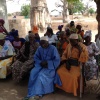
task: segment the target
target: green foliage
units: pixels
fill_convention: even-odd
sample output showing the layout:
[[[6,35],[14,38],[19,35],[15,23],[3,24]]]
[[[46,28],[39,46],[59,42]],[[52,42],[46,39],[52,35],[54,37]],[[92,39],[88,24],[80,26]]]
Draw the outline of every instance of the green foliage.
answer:
[[[92,14],[91,15],[95,13],[94,9],[92,8],[91,7],[88,11],[88,13]]]
[[[83,13],[85,8],[83,3],[81,1],[77,0],[73,0],[73,2],[71,1],[72,2],[68,2],[68,6],[69,14],[73,15],[71,14],[75,13]]]
[[[66,1],[71,3],[72,2],[79,2],[81,0],[66,0]]]
[[[21,8],[21,15],[24,16],[29,16],[30,14],[30,5],[23,5]]]

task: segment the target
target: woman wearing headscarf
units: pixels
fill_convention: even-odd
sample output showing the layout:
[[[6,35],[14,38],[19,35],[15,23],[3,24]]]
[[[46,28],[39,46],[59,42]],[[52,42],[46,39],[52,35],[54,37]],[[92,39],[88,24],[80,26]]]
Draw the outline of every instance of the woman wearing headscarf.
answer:
[[[77,92],[79,85],[78,81],[80,77],[80,61],[83,65],[88,59],[88,54],[86,46],[78,41],[78,34],[71,34],[69,38],[70,40],[70,42],[66,48],[66,49],[63,54],[61,58],[61,62],[60,67],[57,72],[60,77],[62,84],[62,86],[58,86],[57,84],[57,87],[65,91],[65,92],[72,93],[75,95],[73,96],[77,96]]]
[[[66,34],[63,34],[62,33],[61,38],[57,43],[57,48],[59,52],[59,53],[61,57],[66,48],[69,43],[68,35],[67,37]]]
[[[97,46],[94,42],[91,42],[91,40],[92,34],[90,30],[88,31],[86,31],[84,36],[85,42],[84,43],[86,46],[88,51],[89,57],[88,61],[85,63],[85,68],[84,66],[85,70],[85,77],[87,81],[88,79],[88,81],[92,79],[97,79],[97,74],[98,66],[96,62],[95,55],[99,52],[99,48]]]
[[[77,25],[76,27],[77,31],[77,35],[78,33],[82,38],[82,40],[84,36],[84,32],[82,30],[82,26],[81,25]]]
[[[58,28],[59,31],[55,34],[58,36],[62,33],[62,31],[63,25],[59,25]]]
[[[37,49],[39,45],[39,44],[35,42],[35,35],[31,33],[30,35],[29,33],[29,42],[26,42],[22,47],[16,57],[18,59],[13,63],[12,68],[12,72],[13,80],[15,80],[17,82],[21,81],[24,77],[26,74],[27,76],[27,74],[31,69],[32,68],[33,68],[34,61],[33,58],[34,54]]]
[[[12,71],[8,69],[11,69],[11,66],[10,66],[12,63],[12,56],[13,56],[15,51],[11,43],[9,42],[11,41],[5,40],[5,36],[6,37],[4,34],[0,34],[0,78],[5,79],[3,78],[7,78],[5,77]]]
[[[0,19],[0,33],[3,33],[8,34],[8,33],[4,26],[5,21],[2,19]]]
[[[52,28],[48,28],[46,34],[46,36],[48,39],[49,44],[51,44],[55,46],[56,46],[56,41],[58,40],[57,37],[53,32]]]

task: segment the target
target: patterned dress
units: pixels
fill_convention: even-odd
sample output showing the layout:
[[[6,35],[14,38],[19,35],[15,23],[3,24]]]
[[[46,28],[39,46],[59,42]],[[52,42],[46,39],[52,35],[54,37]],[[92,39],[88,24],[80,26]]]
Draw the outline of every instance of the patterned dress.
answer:
[[[17,82],[21,81],[22,78],[26,75],[27,75],[27,74],[33,67],[34,59],[33,61],[33,56],[39,45],[36,43],[35,43],[33,47],[30,43],[30,47],[29,45],[30,48],[29,51],[30,49],[29,56],[25,62],[24,60],[24,62],[19,59],[18,59],[13,63],[12,68],[12,72],[13,80],[15,80]],[[23,45],[23,46],[20,50],[20,52],[24,54],[25,49],[25,45]],[[19,55],[20,54],[16,55],[19,56]]]
[[[85,70],[85,77],[87,81],[88,79],[88,81],[92,79],[94,79],[94,77],[97,77],[97,73],[98,67],[96,60],[94,56],[90,57],[90,55],[89,58],[87,62],[85,64],[85,68],[84,66]],[[88,47],[87,45],[88,53],[89,55],[94,53],[95,53],[95,54],[99,52],[99,48],[97,47],[95,43],[91,43]]]
[[[0,44],[0,57],[5,57],[10,55],[11,56],[12,54],[12,57],[4,59],[5,60],[0,60],[0,79],[4,79],[8,76],[6,75],[9,75],[11,71],[10,68],[11,70],[11,66],[13,58],[14,53],[14,49],[11,43],[9,42],[11,41],[6,40],[4,44],[4,46],[1,46]]]

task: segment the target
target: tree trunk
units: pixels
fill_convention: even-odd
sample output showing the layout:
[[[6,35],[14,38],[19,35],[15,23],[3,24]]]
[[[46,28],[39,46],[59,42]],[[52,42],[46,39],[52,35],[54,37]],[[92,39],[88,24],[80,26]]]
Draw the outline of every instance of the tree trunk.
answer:
[[[37,18],[36,20],[37,10],[37,5],[38,1],[36,0],[31,0],[31,4],[30,13],[30,20],[31,28],[32,30],[33,26],[37,24],[36,22]]]
[[[98,34],[100,34],[100,0],[93,0],[96,2],[97,6],[97,17],[96,18],[98,22]]]
[[[7,17],[7,11],[6,0],[0,0],[0,18],[4,19],[5,23],[5,28],[9,31],[8,18],[7,19],[8,15]]]
[[[63,5],[63,23],[66,23],[67,21],[67,5],[68,7],[66,0],[62,1],[64,2]]]

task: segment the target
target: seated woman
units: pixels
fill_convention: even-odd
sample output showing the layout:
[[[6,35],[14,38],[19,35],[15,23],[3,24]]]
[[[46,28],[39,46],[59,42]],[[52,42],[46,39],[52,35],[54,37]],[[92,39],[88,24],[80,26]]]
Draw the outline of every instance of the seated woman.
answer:
[[[18,82],[26,75],[27,75],[27,74],[31,69],[32,67],[33,69],[33,62],[34,64],[33,56],[39,45],[39,44],[35,42],[35,38],[34,34],[29,34],[29,42],[26,42],[22,47],[20,50],[19,54],[17,54],[17,60],[13,63],[12,67],[12,71],[13,81],[14,79],[17,83]]]
[[[63,35],[62,33],[61,38],[57,43],[57,48],[59,52],[60,56],[62,56],[62,54],[65,50],[67,46],[69,43],[68,37],[64,34]]]
[[[3,78],[7,78],[5,77],[9,74],[8,70],[9,69],[11,69],[11,66],[10,66],[12,63],[12,57],[14,54],[14,49],[11,43],[9,42],[11,41],[5,40],[5,36],[6,37],[4,34],[0,34],[0,78],[5,79]],[[10,70],[9,71],[12,72]],[[10,68],[9,68],[9,67],[10,67]]]
[[[59,25],[58,28],[59,31],[55,34],[58,36],[60,36],[61,33],[62,35],[62,31],[63,25]]]
[[[57,37],[53,32],[52,28],[47,28],[46,37],[48,38],[49,44],[51,44],[55,46],[56,46],[56,41],[59,39]]]
[[[0,33],[2,33],[8,35],[8,33],[5,27],[4,26],[5,21],[2,19],[0,19]]]
[[[89,57],[88,61],[85,63],[85,68],[84,66],[85,70],[85,77],[87,81],[88,79],[88,81],[92,79],[97,79],[97,74],[98,66],[96,62],[95,55],[96,54],[99,52],[99,49],[95,43],[91,42],[91,37],[92,35],[90,29],[88,32],[87,30],[84,36],[85,42],[84,43],[86,46],[88,51]]]
[[[85,45],[79,42],[78,41],[78,34],[71,34],[69,38],[70,40],[70,42],[67,47],[63,54],[61,60],[62,58],[61,65],[60,63],[61,67],[58,69],[57,73],[58,71],[58,75],[59,75],[62,82],[62,86],[58,86],[57,84],[57,87],[65,91],[65,92],[72,93],[75,95],[73,96],[77,96],[77,91],[79,84],[78,85],[78,80],[80,77],[80,62],[83,63],[85,63],[88,59],[88,54],[87,49]]]
[[[78,25],[76,26],[77,32],[78,35],[79,33],[83,40],[84,35],[84,32],[82,30],[82,26],[80,25]]]
[[[22,42],[21,42],[19,37],[17,35],[12,43],[14,45],[12,46],[16,49],[14,50],[18,50],[17,51],[21,49],[22,46]]]

